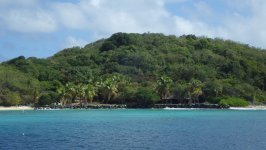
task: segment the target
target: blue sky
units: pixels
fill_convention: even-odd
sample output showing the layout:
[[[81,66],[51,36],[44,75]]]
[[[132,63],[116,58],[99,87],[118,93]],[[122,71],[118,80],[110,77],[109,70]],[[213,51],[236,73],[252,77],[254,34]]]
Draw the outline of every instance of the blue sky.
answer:
[[[173,34],[178,36],[185,34],[194,34],[198,36],[207,36],[213,38],[217,37],[236,41],[265,49],[266,47],[266,0],[0,0],[0,61],[10,59],[22,55],[29,57],[31,56],[44,58],[48,57],[65,48],[76,46],[81,46],[102,38],[106,38],[112,34],[118,32],[132,32],[136,33],[153,32],[158,32],[166,34]]]

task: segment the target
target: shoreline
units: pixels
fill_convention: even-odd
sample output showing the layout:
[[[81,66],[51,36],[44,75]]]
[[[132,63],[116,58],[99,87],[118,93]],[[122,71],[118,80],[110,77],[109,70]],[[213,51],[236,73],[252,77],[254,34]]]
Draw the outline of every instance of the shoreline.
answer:
[[[79,109],[83,109],[81,108],[59,108],[53,109],[55,108],[44,108],[40,109],[29,106],[12,106],[8,107],[0,106],[0,111],[8,111],[29,110],[66,110]],[[222,109],[233,110],[266,110],[266,105],[250,105],[246,107],[236,107],[224,108]],[[205,110],[214,109],[212,108],[185,108],[187,107],[179,108],[172,108],[167,107],[163,108],[149,108],[152,109],[156,109],[173,110]],[[83,108],[86,109],[120,109],[118,108],[112,108],[109,107],[105,108]],[[133,108],[119,108],[122,109],[131,109]],[[133,109],[138,109],[139,108],[135,108]],[[220,109],[222,108],[217,108]]]
[[[34,108],[29,106],[12,106],[8,107],[0,106],[0,111],[4,111],[17,110],[34,110]]]
[[[266,105],[250,105],[246,107],[231,107],[228,109],[235,110],[266,110]]]

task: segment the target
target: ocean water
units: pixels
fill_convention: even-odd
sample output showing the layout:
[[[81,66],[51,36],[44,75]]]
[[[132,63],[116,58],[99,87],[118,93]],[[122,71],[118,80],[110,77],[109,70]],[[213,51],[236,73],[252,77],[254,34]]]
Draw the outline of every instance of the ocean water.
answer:
[[[156,150],[170,149],[178,150],[266,150],[266,111],[216,110],[169,110],[147,109],[142,110],[136,109],[129,110],[125,109],[115,110],[53,110],[23,111],[0,111],[0,149],[6,150],[10,149],[29,150],[44,149],[53,150],[64,149],[75,150],[84,149],[129,150],[139,149]]]

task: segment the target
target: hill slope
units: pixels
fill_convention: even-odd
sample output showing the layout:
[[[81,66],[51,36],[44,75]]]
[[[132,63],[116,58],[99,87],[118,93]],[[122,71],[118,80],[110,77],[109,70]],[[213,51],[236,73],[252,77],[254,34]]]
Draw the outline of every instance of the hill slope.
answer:
[[[143,100],[148,99],[154,99],[171,97],[182,101],[186,99],[197,100],[200,102],[210,101],[208,102],[218,103],[220,99],[226,96],[233,97],[239,97],[251,102],[265,102],[266,98],[265,85],[266,87],[266,51],[251,47],[250,46],[220,39],[213,39],[188,35],[179,37],[148,33],[146,34],[136,34],[116,33],[109,38],[97,41],[87,45],[83,48],[75,47],[64,50],[47,59],[28,58],[20,57],[10,60],[1,64],[1,80],[0,85],[2,90],[0,99],[3,101],[6,97],[5,90],[17,95],[21,99],[22,103],[27,103],[34,99],[35,103],[48,104],[57,101],[62,98],[56,91],[68,83],[73,83],[73,85],[83,85],[91,84],[98,88],[92,100],[111,99],[107,102],[134,102],[141,98],[140,94],[144,94]],[[27,92],[15,87],[12,83],[7,86],[3,77],[8,76],[5,69],[9,69],[16,70],[17,74],[27,77],[31,82],[34,78],[34,84],[25,83],[24,87],[28,87],[31,92]],[[101,88],[96,83],[105,81],[110,76],[114,74],[126,79],[129,83],[122,86],[116,85],[117,90],[107,98]],[[169,85],[161,86],[163,91],[160,92],[158,81],[164,81],[162,78],[170,79]],[[69,95],[69,99],[83,99],[77,93],[75,97]],[[36,87],[35,95],[32,93],[32,87]],[[199,89],[198,94],[196,86]]]

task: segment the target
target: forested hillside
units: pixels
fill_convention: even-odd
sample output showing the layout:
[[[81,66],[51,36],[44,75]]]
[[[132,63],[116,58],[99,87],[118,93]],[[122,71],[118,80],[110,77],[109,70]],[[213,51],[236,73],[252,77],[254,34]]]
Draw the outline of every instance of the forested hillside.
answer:
[[[238,98],[254,104],[259,104],[266,103],[266,51],[231,41],[219,39],[212,39],[204,37],[197,37],[193,35],[186,35],[178,37],[152,33],[138,34],[116,33],[107,39],[103,39],[87,45],[83,48],[76,47],[65,49],[51,57],[46,59],[20,57],[4,62],[0,66],[0,105],[12,105],[23,104],[46,105],[60,101],[64,105],[78,101],[81,103],[90,102],[113,103],[120,103],[132,105],[139,107],[148,107],[155,103],[159,103],[163,99],[174,99],[178,103],[201,103],[205,102],[214,103],[224,102],[233,98]]]

